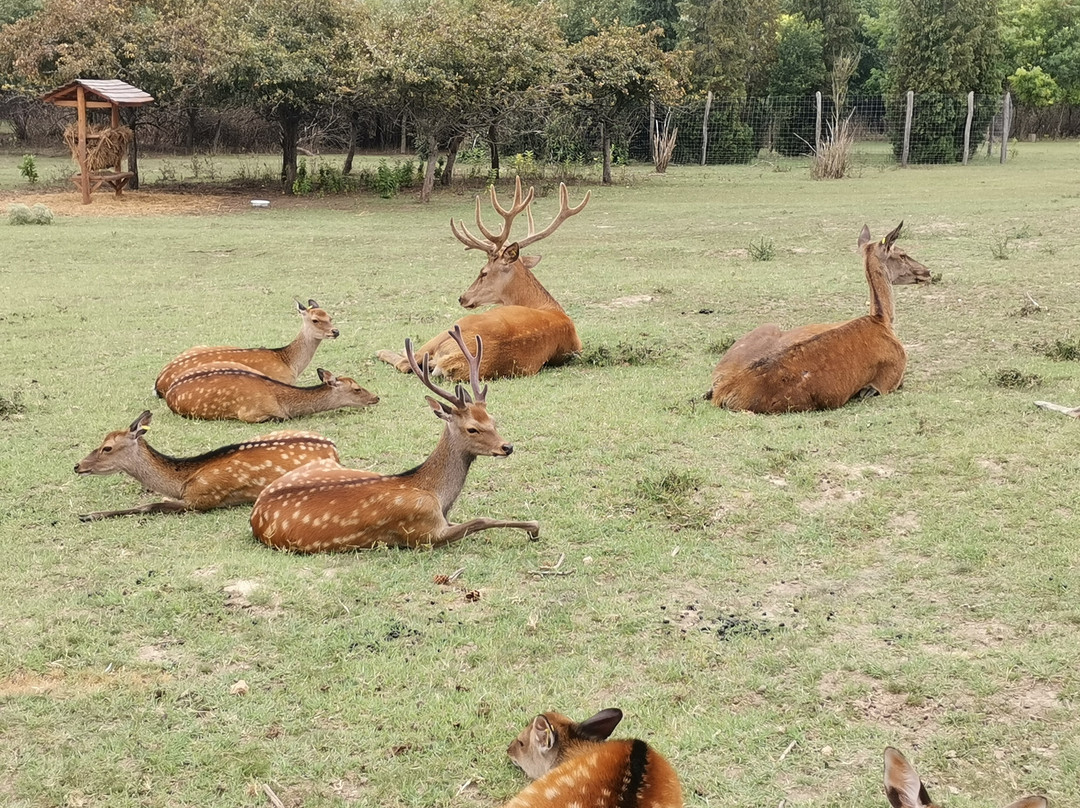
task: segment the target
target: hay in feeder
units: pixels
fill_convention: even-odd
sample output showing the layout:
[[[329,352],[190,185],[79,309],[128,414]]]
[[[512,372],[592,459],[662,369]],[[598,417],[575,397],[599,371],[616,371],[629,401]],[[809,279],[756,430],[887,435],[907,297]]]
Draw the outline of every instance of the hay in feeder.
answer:
[[[128,148],[133,138],[133,132],[127,125],[114,128],[87,127],[87,170],[92,171],[100,171],[112,168],[127,154]],[[73,159],[78,164],[78,123],[72,123],[64,130],[64,138],[71,151]]]

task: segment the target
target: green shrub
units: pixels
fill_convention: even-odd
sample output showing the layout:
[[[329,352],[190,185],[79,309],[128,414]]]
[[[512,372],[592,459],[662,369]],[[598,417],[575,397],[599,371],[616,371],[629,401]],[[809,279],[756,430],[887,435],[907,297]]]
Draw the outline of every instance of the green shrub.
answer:
[[[22,159],[19,165],[20,174],[32,185],[37,183],[39,179],[35,158],[32,154],[25,154]]]

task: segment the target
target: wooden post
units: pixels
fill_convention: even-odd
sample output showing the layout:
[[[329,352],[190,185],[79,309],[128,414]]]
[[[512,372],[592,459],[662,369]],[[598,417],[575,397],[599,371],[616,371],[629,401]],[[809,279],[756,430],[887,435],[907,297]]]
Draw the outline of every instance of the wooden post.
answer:
[[[712,101],[713,101],[713,94],[711,90],[707,94],[703,120],[703,135],[701,155],[701,165],[705,167],[707,158],[708,134],[708,124]]]
[[[1004,97],[1002,115],[1002,126],[1000,156],[1000,163],[1005,164],[1007,160],[1008,143],[1010,126],[1012,114],[1012,108],[1011,93],[1007,91]]]
[[[77,98],[78,142],[77,156],[80,169],[80,188],[82,192],[82,204],[90,204],[91,200],[90,193],[90,181],[87,154],[87,112],[85,90],[80,84],[77,88]]]
[[[407,140],[406,117],[407,113],[403,112],[401,122],[400,145],[399,153],[404,154],[407,152]]]
[[[652,135],[658,130],[658,124],[656,120],[656,109],[654,100],[650,99],[649,108],[650,153],[651,160],[656,164],[657,150],[656,138]]]
[[[969,91],[967,98],[967,114],[964,135],[964,139],[963,166],[968,164],[970,149],[970,137],[973,118],[974,102],[974,91]]]
[[[913,114],[913,105],[914,93],[910,89],[906,94],[906,106],[904,130],[902,150],[901,165],[905,168],[908,163],[910,144],[910,138]]]
[[[822,121],[822,93],[818,90],[815,94],[816,108],[815,131],[815,152],[820,153],[821,147]]]

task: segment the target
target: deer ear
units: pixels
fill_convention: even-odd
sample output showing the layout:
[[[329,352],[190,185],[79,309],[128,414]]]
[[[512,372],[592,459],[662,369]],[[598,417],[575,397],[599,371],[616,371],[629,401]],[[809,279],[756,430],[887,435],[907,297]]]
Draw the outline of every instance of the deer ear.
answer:
[[[437,417],[443,420],[448,420],[453,411],[453,409],[447,404],[437,400],[429,396],[425,396],[425,399]]]
[[[505,248],[502,254],[503,259],[508,262],[514,262],[518,260],[519,256],[519,245],[516,241]]]
[[[296,300],[296,303],[298,312],[302,313],[306,311],[306,307],[304,305],[300,300]]]
[[[609,708],[601,711],[577,725],[576,729],[579,734],[587,738],[598,741],[606,740],[614,730],[623,717],[623,713],[618,708]]]
[[[521,259],[522,264],[528,269],[532,269],[541,261],[541,256],[536,255],[532,256],[522,256]]]
[[[858,240],[858,245],[860,248],[870,241],[872,237],[869,230],[867,225],[865,224],[861,231]]]
[[[903,221],[901,221],[896,228],[886,235],[882,242],[886,249],[886,250],[890,249],[900,234],[903,225]]]
[[[884,783],[886,795],[893,808],[924,808],[933,804],[915,769],[898,750],[888,746],[884,753]]]
[[[139,437],[145,433],[146,429],[150,423],[152,416],[150,410],[145,410],[133,421],[129,428],[129,432],[135,433],[135,437]]]
[[[1028,796],[1011,804],[1006,808],[1047,808],[1048,802],[1043,796]]]
[[[308,303],[308,308],[319,308],[319,304],[314,300],[309,298]]]
[[[317,368],[317,375],[321,382],[328,385],[334,386],[338,383],[338,379],[334,374],[327,370],[322,368]]]
[[[540,751],[545,752],[549,751],[555,744],[556,738],[556,732],[544,715],[538,715],[533,721],[531,729],[535,745]]]

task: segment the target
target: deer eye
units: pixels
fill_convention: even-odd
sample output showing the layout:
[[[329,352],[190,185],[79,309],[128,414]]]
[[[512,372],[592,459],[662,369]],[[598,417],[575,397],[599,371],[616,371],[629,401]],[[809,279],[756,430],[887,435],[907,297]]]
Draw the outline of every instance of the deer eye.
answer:
[[[477,428],[473,427],[468,427],[466,431],[470,434],[478,434],[479,430]]]
[[[112,447],[110,446],[103,446],[101,450],[103,454],[104,453],[107,453],[112,451]]]

